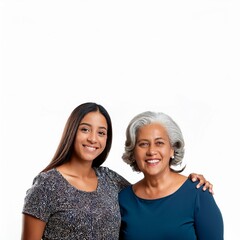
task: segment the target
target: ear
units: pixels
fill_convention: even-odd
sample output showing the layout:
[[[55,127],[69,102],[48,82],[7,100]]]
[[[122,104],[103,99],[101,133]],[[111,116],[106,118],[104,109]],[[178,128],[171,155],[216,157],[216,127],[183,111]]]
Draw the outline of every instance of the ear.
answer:
[[[170,155],[172,157],[174,157],[174,150],[175,149],[171,148]]]

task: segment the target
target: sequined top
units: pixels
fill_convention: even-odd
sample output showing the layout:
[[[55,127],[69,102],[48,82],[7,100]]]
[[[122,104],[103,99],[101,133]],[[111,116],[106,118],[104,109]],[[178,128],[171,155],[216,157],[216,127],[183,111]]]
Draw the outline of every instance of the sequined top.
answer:
[[[47,223],[42,239],[45,240],[79,240],[101,240],[114,240],[118,239],[121,219],[118,201],[118,194],[120,190],[129,185],[129,182],[120,175],[106,167],[99,167],[94,169],[98,178],[98,185],[96,191],[88,192],[79,190],[70,184],[56,169],[52,169],[47,172],[44,172],[35,177],[31,188],[27,191],[22,212],[33,216]]]

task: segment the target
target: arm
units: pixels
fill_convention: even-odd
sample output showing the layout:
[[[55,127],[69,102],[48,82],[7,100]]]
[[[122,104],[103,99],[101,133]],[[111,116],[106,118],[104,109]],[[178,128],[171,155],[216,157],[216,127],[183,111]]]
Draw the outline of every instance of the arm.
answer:
[[[207,192],[199,191],[198,190],[198,195],[196,199],[195,210],[194,218],[195,224],[195,230],[197,238],[197,239],[202,240],[210,239],[213,240],[223,240],[224,238],[224,227],[223,220],[221,212],[216,203],[213,196]]]
[[[22,234],[21,240],[38,240],[42,239],[45,228],[48,220],[52,212],[51,206],[50,202],[55,200],[51,197],[53,196],[53,192],[51,189],[51,181],[50,181],[48,175],[44,173],[45,174],[40,174],[34,179],[33,184],[31,188],[27,190],[24,202],[22,213]]]
[[[190,179],[194,182],[198,180],[200,182],[195,186],[198,188],[199,188],[203,185],[204,185],[203,190],[206,191],[204,190],[209,189],[209,192],[213,194],[214,194],[213,190],[213,186],[210,182],[205,179],[203,175],[194,173],[191,173],[189,176]]]
[[[25,214],[23,214],[22,229],[22,233],[21,240],[41,240],[43,235],[44,230],[46,225],[46,223],[32,216]]]

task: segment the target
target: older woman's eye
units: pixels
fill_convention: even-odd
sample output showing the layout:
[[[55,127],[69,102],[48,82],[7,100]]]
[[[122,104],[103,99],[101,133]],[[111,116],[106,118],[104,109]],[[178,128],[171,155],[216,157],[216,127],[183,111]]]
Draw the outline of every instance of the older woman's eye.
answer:
[[[142,142],[138,144],[140,147],[147,147],[148,145],[148,143],[146,142]]]

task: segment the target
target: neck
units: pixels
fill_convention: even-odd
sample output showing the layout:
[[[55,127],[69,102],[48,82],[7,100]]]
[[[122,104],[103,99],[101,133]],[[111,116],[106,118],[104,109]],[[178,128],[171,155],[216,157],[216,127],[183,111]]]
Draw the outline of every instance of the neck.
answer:
[[[147,199],[155,199],[167,196],[171,194],[177,190],[182,184],[186,178],[186,177],[183,176],[177,173],[171,172],[171,173],[164,176],[159,177],[153,176],[144,176],[144,178],[133,186],[133,189],[136,195],[142,198]]]
[[[80,162],[70,161],[60,166],[59,169],[60,170],[66,174],[73,177],[82,178],[87,178],[95,176],[95,172],[91,166],[92,162],[83,162],[85,163]]]

